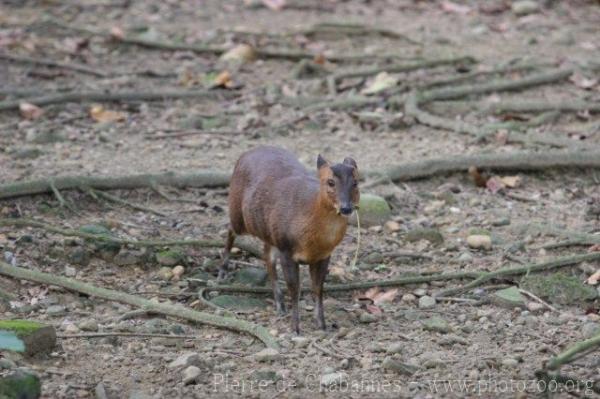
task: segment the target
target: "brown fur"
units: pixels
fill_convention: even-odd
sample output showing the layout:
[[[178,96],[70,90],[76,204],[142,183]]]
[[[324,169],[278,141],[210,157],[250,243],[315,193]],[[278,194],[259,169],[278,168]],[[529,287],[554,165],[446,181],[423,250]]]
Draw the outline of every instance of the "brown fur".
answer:
[[[351,158],[333,167],[319,156],[318,178],[301,164],[292,153],[280,148],[265,146],[248,151],[241,156],[235,166],[230,185],[229,206],[231,229],[226,246],[222,273],[226,270],[229,253],[235,235],[248,234],[259,238],[265,243],[265,262],[272,282],[276,301],[282,297],[276,283],[277,273],[271,255],[272,248],[276,248],[279,252],[284,273],[292,299],[292,306],[297,314],[295,301],[299,293],[297,270],[298,263],[310,264],[314,294],[322,297],[322,284],[325,278],[330,255],[343,238],[347,228],[347,217],[340,214],[340,207],[357,204],[360,197],[355,183],[358,178],[356,164]],[[317,317],[323,319],[322,306],[317,312]],[[278,311],[283,311],[283,304],[277,302]]]

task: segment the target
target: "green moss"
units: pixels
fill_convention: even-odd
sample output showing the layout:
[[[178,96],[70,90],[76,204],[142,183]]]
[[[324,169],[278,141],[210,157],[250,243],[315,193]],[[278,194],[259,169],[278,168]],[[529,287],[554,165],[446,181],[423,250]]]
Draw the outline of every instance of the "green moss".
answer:
[[[46,327],[46,325],[34,321],[26,320],[0,320],[0,330],[6,330],[14,332],[18,336],[24,336],[29,335],[34,332],[42,328]]]
[[[520,284],[521,288],[529,291],[542,298],[554,303],[563,304],[576,304],[588,300],[594,300],[598,295],[594,287],[583,284],[577,277],[569,276],[563,273],[554,273],[546,276],[534,275],[522,277]]]
[[[39,378],[34,375],[20,371],[16,371],[10,375],[0,378],[0,398],[5,399],[35,399],[40,397],[41,393],[41,384]]]

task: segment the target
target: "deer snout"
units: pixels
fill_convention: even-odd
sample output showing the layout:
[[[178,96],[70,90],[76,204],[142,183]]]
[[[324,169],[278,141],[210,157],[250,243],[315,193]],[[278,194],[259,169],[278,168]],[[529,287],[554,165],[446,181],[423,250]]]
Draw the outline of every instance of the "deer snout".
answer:
[[[353,209],[353,208],[352,204],[345,204],[339,208],[340,212],[343,215],[349,215],[352,213]]]

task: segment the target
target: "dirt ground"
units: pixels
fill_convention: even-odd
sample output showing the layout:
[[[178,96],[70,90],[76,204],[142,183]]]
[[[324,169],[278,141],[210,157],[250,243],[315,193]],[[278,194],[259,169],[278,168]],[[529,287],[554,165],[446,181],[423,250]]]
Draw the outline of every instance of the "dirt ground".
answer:
[[[265,143],[291,149],[309,168],[315,168],[318,152],[337,162],[351,155],[365,171],[432,157],[523,151],[548,152],[548,146],[502,140],[501,134],[480,142],[471,136],[425,126],[383,102],[364,107],[304,112],[302,107],[318,101],[332,101],[323,78],[298,79],[291,74],[299,61],[264,58],[232,68],[213,55],[128,46],[43,23],[48,16],[68,24],[107,31],[140,33],[146,38],[230,46],[244,42],[260,48],[303,50],[326,55],[364,55],[356,63],[328,62],[323,66],[334,72],[386,64],[375,56],[392,53],[408,60],[473,56],[477,64],[445,66],[394,74],[407,91],[424,83],[470,71],[482,71],[512,62],[527,62],[550,67],[599,63],[600,4],[592,1],[539,1],[539,10],[517,16],[509,1],[293,1],[279,11],[240,1],[6,1],[0,4],[0,52],[84,64],[104,73],[103,77],[56,68],[0,60],[0,100],[28,90],[35,97],[60,91],[201,89],[207,79],[228,68],[235,87],[215,90],[204,98],[102,104],[101,117],[90,116],[90,102],[45,105],[43,116],[29,120],[17,111],[0,111],[0,183],[73,174],[106,176],[206,169],[230,171],[241,152]],[[380,304],[381,314],[370,314],[358,299],[366,290],[326,294],[327,333],[316,329],[312,316],[312,298],[306,294],[301,303],[302,339],[292,339],[288,318],[275,316],[270,295],[266,307],[236,316],[266,326],[284,349],[274,359],[260,360],[254,355],[265,347],[251,336],[153,315],[120,319],[131,307],[25,282],[0,278],[1,287],[18,295],[3,316],[35,319],[53,324],[61,334],[95,331],[194,335],[196,339],[117,337],[59,339],[59,347],[49,355],[16,362],[41,374],[44,398],[101,398],[100,385],[109,398],[249,397],[262,398],[348,397],[398,398],[475,397],[535,397],[542,394],[534,374],[546,361],[599,326],[599,300],[562,302],[549,297],[553,310],[528,297],[524,308],[476,302],[521,279],[517,277],[499,280],[429,308],[419,307],[419,298],[467,282],[452,281],[399,287],[391,301]],[[594,203],[600,203],[600,175],[592,170],[556,170],[520,175],[521,183],[506,196],[474,185],[467,173],[378,186],[363,191],[387,198],[396,226],[363,228],[358,268],[348,268],[356,247],[357,230],[353,226],[333,256],[331,282],[382,280],[403,275],[495,270],[585,252],[587,247],[539,249],[556,239],[551,228],[592,234],[600,231]],[[2,217],[32,217],[59,226],[107,225],[119,236],[134,238],[203,238],[224,240],[228,222],[225,190],[165,188],[172,196],[192,200],[188,203],[169,201],[150,189],[111,191],[114,195],[162,212],[164,217],[95,198],[79,190],[62,192],[75,211],[62,207],[54,195],[40,195],[0,201]],[[178,301],[201,310],[197,296],[167,296],[163,293],[195,292],[187,278],[215,279],[221,249],[185,248],[183,279],[175,282],[149,249],[144,255],[125,247],[137,260],[121,267],[111,258],[101,257],[91,244],[35,229],[0,227],[0,244],[6,261],[162,301]],[[599,74],[588,71],[568,80],[515,93],[486,94],[468,102],[433,103],[427,110],[477,124],[497,122],[499,117],[478,112],[476,105],[501,100],[546,99],[564,103],[600,100]],[[557,136],[592,147],[600,143],[600,119],[591,112],[564,113],[532,130],[537,134]],[[414,41],[368,34],[333,37],[283,33],[329,21],[358,23],[397,31]],[[563,373],[588,382],[600,376],[600,356],[596,351],[562,368]],[[198,352],[201,373],[193,383],[183,384],[183,371],[168,364],[186,352]],[[373,78],[348,78],[338,84],[338,99],[358,94]],[[465,237],[482,230],[493,238],[490,250],[470,250]],[[598,263],[583,263],[560,270],[582,282],[598,269]],[[444,242],[407,241],[408,232],[424,228],[438,230]],[[589,387],[560,385],[553,397],[594,396]],[[409,251],[429,256],[425,259],[377,258],[378,253]],[[180,137],[159,138],[171,129],[217,131]],[[236,269],[263,262],[243,252],[236,254]],[[505,115],[505,120],[527,120],[532,114]],[[442,331],[424,327],[433,319],[443,323]],[[517,80],[527,73],[521,71],[503,76]],[[341,384],[324,384],[324,378],[341,378]],[[415,370],[389,368],[395,361]],[[308,285],[308,272],[303,270],[303,282]]]

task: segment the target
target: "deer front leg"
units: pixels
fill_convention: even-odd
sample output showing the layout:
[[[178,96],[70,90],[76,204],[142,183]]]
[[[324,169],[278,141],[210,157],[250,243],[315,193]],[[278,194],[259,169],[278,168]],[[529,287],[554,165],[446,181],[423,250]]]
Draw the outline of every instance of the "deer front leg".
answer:
[[[328,272],[328,268],[330,257],[310,265],[311,284],[315,302],[315,318],[318,328],[325,330],[326,328],[323,306],[323,285]]]
[[[299,268],[298,263],[294,261],[290,254],[282,254],[281,257],[282,270],[286,281],[291,300],[291,325],[292,331],[298,335],[300,334],[299,323],[299,301],[300,287]]]

